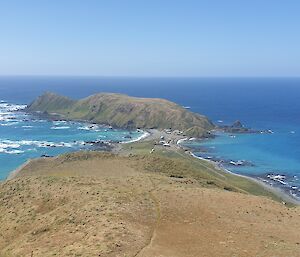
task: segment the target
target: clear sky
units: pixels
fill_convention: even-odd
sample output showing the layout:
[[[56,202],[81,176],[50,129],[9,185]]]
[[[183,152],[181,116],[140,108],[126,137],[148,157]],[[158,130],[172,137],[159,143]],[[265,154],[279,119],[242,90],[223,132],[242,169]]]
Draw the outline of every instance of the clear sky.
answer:
[[[300,0],[124,0],[1,0],[0,5],[0,75],[87,75],[128,76],[300,76]]]

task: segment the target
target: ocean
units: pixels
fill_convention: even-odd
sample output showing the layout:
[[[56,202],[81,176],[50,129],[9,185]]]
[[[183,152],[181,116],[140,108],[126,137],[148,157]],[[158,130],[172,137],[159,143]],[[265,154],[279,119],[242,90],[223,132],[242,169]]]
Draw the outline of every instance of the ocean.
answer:
[[[214,139],[187,142],[197,156],[220,161],[224,167],[235,173],[259,178],[267,183],[279,186],[295,196],[299,196],[300,180],[300,120],[300,78],[138,78],[116,77],[0,77],[0,99],[5,103],[21,105],[30,103],[34,98],[46,91],[51,91],[77,99],[99,92],[117,92],[142,97],[156,97],[165,98],[184,106],[189,106],[191,111],[206,115],[217,125],[230,124],[239,119],[247,127],[259,130],[267,129],[273,132],[269,134],[246,134],[232,135],[219,133]],[[3,150],[0,154],[0,178],[4,179],[10,171],[29,158],[36,157],[44,154],[55,155],[65,151],[75,150],[82,147],[78,142],[83,141],[100,139],[103,135],[110,140],[123,140],[128,131],[114,131],[114,135],[105,135],[104,127],[97,131],[79,129],[83,124],[55,124],[43,121],[39,122],[30,119],[29,123],[24,121],[24,117],[17,117],[17,119],[9,121],[14,125],[4,125],[6,121],[0,119],[0,146]],[[39,147],[40,141],[56,143],[72,143],[72,146],[44,147]],[[12,148],[4,147],[9,143],[19,145],[21,141],[39,141],[39,143]],[[64,128],[55,130],[55,126]],[[0,112],[6,112],[5,107]],[[141,136],[137,133],[133,137]]]

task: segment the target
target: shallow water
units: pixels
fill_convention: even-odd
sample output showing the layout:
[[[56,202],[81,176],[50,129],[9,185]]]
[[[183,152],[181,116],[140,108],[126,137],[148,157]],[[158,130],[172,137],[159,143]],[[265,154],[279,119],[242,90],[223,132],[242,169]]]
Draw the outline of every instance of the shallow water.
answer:
[[[295,149],[295,151],[289,155],[287,153],[288,149],[285,148],[285,145],[291,145],[295,144],[295,140],[298,140],[298,135],[289,131],[283,132],[278,131],[271,134],[236,134],[218,133],[216,138],[199,141],[192,141],[184,142],[184,145],[190,147],[195,155],[209,160],[213,160],[219,163],[223,167],[235,173],[258,178],[268,184],[280,187],[295,197],[300,197],[300,186],[299,175],[300,160],[298,159],[299,149]],[[278,179],[275,175],[284,175]]]
[[[193,147],[196,154],[211,157],[217,157],[226,161],[235,161],[244,160],[253,164],[254,166],[224,165],[233,172],[253,176],[258,176],[276,185],[284,186],[289,191],[291,186],[299,186],[298,176],[300,175],[300,78],[143,78],[79,77],[0,77],[0,98],[11,102],[27,104],[45,91],[53,91],[74,98],[81,98],[97,92],[115,92],[128,94],[133,96],[165,98],[184,106],[189,106],[191,111],[205,114],[217,124],[230,124],[239,118],[245,126],[257,129],[271,129],[275,134],[260,134],[238,135],[231,137],[227,135],[220,135],[213,140],[206,141],[202,144],[193,141]],[[289,184],[283,185],[279,182],[268,180],[267,174],[286,174],[283,181]],[[68,141],[73,141],[73,132],[75,137],[79,129],[71,129],[72,133]],[[48,131],[65,134],[66,130],[51,130],[48,127]],[[205,149],[208,153],[199,152],[199,147]],[[90,132],[79,131],[88,137]],[[50,151],[58,151],[62,148],[55,148]],[[0,160],[2,166],[8,163]],[[292,193],[298,193],[297,189],[293,189]],[[15,155],[11,155],[12,163]],[[43,140],[49,140],[45,136]]]
[[[95,144],[91,143],[99,140],[109,142],[126,142],[136,139],[142,135],[142,132],[111,129],[107,127],[75,122],[57,121],[48,121],[34,118],[34,117],[23,112],[24,105],[13,104],[2,101],[0,105],[0,179],[5,179],[10,172],[29,159],[39,157],[43,155],[50,156],[55,156],[62,153],[84,149],[95,149]]]

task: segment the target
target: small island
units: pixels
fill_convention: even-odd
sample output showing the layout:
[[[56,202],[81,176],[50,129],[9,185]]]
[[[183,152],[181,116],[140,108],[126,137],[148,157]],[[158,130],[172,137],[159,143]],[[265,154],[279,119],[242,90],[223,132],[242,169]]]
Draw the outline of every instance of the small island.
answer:
[[[215,128],[214,124],[205,116],[192,112],[181,106],[168,100],[155,98],[143,98],[131,97],[123,94],[107,93],[96,94],[80,100],[73,100],[69,98],[48,92],[34,100],[27,108],[26,111],[47,118],[69,120],[87,121],[92,123],[103,124],[118,128],[135,129],[168,129],[181,131],[183,135],[201,138],[210,136],[210,131]]]

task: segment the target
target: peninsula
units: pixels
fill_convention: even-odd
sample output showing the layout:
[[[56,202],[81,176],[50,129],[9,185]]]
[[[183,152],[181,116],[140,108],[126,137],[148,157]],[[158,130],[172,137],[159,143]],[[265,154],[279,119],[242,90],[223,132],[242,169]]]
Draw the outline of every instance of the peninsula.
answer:
[[[0,211],[1,215],[0,256],[33,256],[37,257],[64,256],[103,256],[110,257],[121,256],[150,257],[154,256],[175,257],[223,256],[296,256],[300,249],[300,243],[298,230],[300,210],[293,201],[284,195],[250,179],[229,173],[206,160],[194,158],[190,151],[179,145],[178,141],[185,140],[189,133],[197,137],[209,136],[211,130],[217,128],[205,117],[191,112],[174,103],[161,99],[135,98],[118,94],[99,94],[77,101],[51,93],[47,93],[34,101],[27,107],[26,111],[54,119],[81,120],[123,128],[141,128],[149,131],[149,136],[140,141],[117,145],[113,152],[84,151],[30,160],[12,173],[8,180],[0,184]],[[238,124],[232,127],[242,127]]]
[[[81,152],[65,154],[57,157],[32,160],[19,169],[10,180],[0,184],[1,205],[0,256],[34,256],[38,257],[63,256],[103,256],[108,257],[123,256],[150,257],[154,256],[173,257],[226,256],[296,256],[300,249],[299,234],[299,208],[289,208],[281,203],[282,200],[253,181],[218,170],[209,162],[197,159],[185,153],[182,149],[167,148],[157,145],[149,138],[141,142],[123,144],[119,154],[96,152]]]

